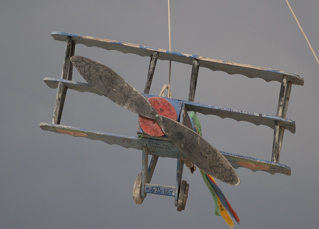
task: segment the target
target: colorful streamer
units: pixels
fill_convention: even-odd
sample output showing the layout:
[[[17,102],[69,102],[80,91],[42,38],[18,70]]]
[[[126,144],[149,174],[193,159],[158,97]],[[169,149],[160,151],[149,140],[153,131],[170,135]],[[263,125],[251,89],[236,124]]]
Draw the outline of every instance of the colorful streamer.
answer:
[[[202,177],[212,196],[214,200],[215,204],[215,215],[220,216],[222,216],[225,221],[229,226],[230,228],[234,228],[234,223],[231,218],[232,217],[233,217],[239,225],[240,221],[240,220],[237,214],[233,209],[226,198],[223,193],[217,185],[213,177],[209,175],[202,171],[200,171]],[[191,112],[190,111],[189,116],[194,122],[197,132],[201,137],[202,135],[201,126],[198,118],[195,113],[196,112]]]

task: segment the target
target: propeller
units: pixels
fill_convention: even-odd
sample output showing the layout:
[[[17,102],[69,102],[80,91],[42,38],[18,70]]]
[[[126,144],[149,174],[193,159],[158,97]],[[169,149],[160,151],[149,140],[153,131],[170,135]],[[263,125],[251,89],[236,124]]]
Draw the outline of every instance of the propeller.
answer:
[[[222,181],[232,185],[238,185],[240,180],[234,169],[225,157],[217,150],[195,132],[178,122],[158,114],[153,107],[145,97],[129,84],[113,70],[101,64],[87,58],[79,56],[74,56],[70,59],[77,70],[88,83],[100,93],[109,98],[110,100],[128,110],[142,116],[155,120],[169,139],[175,144],[187,159],[190,160],[202,170]]]

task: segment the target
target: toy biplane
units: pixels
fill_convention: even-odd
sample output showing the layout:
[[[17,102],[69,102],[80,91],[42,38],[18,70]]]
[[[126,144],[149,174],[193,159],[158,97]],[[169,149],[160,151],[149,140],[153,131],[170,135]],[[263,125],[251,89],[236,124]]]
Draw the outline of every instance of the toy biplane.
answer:
[[[286,118],[292,84],[303,85],[305,80],[297,75],[281,71],[207,58],[201,56],[179,53],[111,40],[60,32],[53,32],[52,35],[55,40],[66,42],[65,57],[61,79],[53,78],[44,78],[45,83],[51,88],[57,88],[57,94],[52,123],[41,123],[40,127],[44,130],[97,140],[127,148],[142,150],[142,171],[137,177],[134,184],[133,197],[137,204],[141,204],[148,193],[174,197],[176,206],[178,211],[185,209],[189,186],[186,181],[182,180],[183,166],[186,162],[195,164],[201,170],[224,182],[234,185],[238,185],[240,181],[234,169],[244,167],[254,171],[261,170],[272,174],[279,173],[290,175],[291,171],[288,166],[278,163],[285,129],[295,134],[295,122]],[[252,78],[260,78],[266,81],[276,81],[281,83],[277,115],[269,115],[203,104],[194,102],[199,67],[209,68],[214,71],[221,71],[231,74],[239,74]],[[194,112],[249,122],[258,125],[263,125],[274,129],[274,134],[271,161],[263,160],[245,156],[219,151],[212,146],[195,131],[199,127],[194,124],[194,120],[189,116],[189,112]],[[106,97],[126,109],[139,115],[139,125],[136,137],[113,134],[68,126],[60,124],[66,92],[69,88],[79,92],[89,92]],[[144,92],[140,93],[127,83],[124,79],[111,69],[101,64],[87,58],[79,56],[74,56],[75,44],[83,45],[134,54],[144,57],[150,57],[150,62]],[[192,66],[188,101],[179,99],[159,97],[149,94],[157,60],[166,60],[188,64]],[[170,186],[151,183],[152,176],[159,157],[177,158],[176,186]],[[87,82],[72,81],[72,75],[73,65]],[[152,157],[149,163],[149,156]]]

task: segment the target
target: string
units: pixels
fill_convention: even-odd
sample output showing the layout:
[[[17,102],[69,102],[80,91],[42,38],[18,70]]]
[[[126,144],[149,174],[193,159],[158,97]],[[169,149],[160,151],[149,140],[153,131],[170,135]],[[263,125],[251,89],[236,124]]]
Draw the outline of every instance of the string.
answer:
[[[318,64],[319,64],[319,61],[309,41],[300,24],[289,3],[288,0],[286,0],[286,2],[288,6],[296,21],[301,31],[304,36],[305,39],[308,44],[308,45],[312,52]]]
[[[162,89],[160,93],[160,96],[164,96],[164,92],[166,88],[168,92],[168,98],[172,98],[172,95],[170,87],[171,77],[171,59],[169,62],[169,77],[168,84],[165,84]],[[170,0],[168,0],[168,21],[169,43],[169,50],[171,53],[171,28],[170,11]]]

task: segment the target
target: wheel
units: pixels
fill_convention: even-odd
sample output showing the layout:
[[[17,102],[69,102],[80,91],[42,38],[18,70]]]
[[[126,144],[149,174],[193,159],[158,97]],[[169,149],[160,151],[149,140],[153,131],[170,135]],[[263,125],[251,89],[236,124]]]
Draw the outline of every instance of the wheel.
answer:
[[[179,190],[179,195],[177,203],[177,211],[180,211],[185,210],[187,199],[188,197],[189,185],[184,179],[181,184],[180,191]]]
[[[134,183],[133,190],[133,198],[136,204],[142,204],[144,199],[144,198],[141,197],[141,193],[142,179],[142,174],[140,174],[142,173],[138,174]]]

